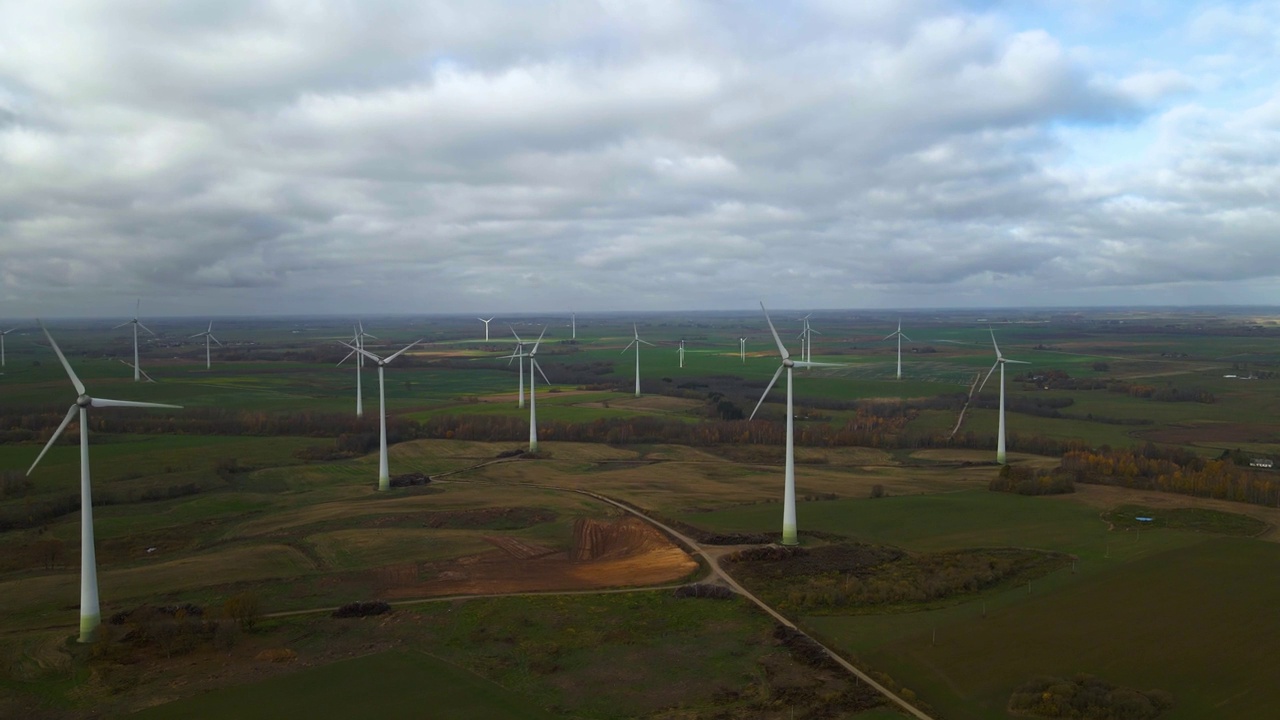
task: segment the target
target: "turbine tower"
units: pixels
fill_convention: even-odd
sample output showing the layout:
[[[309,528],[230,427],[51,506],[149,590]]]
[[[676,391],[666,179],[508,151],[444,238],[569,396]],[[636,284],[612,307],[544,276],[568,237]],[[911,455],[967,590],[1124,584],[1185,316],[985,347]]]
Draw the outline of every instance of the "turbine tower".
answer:
[[[220,348],[224,346],[213,336],[211,331],[212,327],[212,321],[210,321],[208,328],[205,332],[192,335],[187,339],[192,339],[200,337],[204,337],[206,341],[206,370],[211,369],[210,350],[210,341],[219,345]]]
[[[685,350],[685,340],[681,339],[678,349],[679,361],[679,367],[682,368],[684,367]]]
[[[576,341],[576,313],[571,313],[571,340]]]
[[[781,356],[781,363],[750,416],[749,421],[754,418],[765,398],[771,390],[785,369],[787,376],[786,433],[782,545],[798,545],[796,517],[794,453],[793,368],[803,368],[823,366],[840,366],[834,363],[817,363],[806,361],[793,361],[771,322],[762,302],[761,306]]]
[[[0,367],[5,367],[5,349],[4,351],[5,336],[6,336],[20,328],[14,328],[0,332]]]
[[[80,436],[81,544],[80,629],[79,642],[88,643],[95,639],[100,622],[100,613],[93,525],[92,499],[88,445],[88,408],[122,407],[177,408],[182,406],[155,403],[112,400],[90,397],[57,344],[41,322],[40,326],[78,393],[76,400],[35,461],[27,472],[28,477],[78,413]]]
[[[378,364],[380,411],[380,451],[379,474],[379,491],[389,490],[390,484],[388,461],[386,426],[385,389],[384,367],[402,354],[423,340],[419,339],[386,358],[382,358],[372,353],[344,342],[343,344]]]
[[[640,343],[653,346],[653,344],[639,338],[637,326],[633,323],[634,338],[622,352],[625,353],[634,345],[636,349],[636,364],[635,387],[635,396],[639,398],[641,394],[640,387]]]
[[[978,389],[979,394],[998,365],[1000,369],[1000,393],[998,429],[997,462],[1001,464],[1006,464],[1005,400],[1005,372],[1004,367],[1006,363],[1023,364],[1029,364],[1028,362],[1009,359],[1003,356],[996,342],[993,330],[989,329],[996,355],[996,360]]]
[[[489,323],[496,318],[492,317],[488,319],[480,318],[476,318],[484,323],[485,329],[485,340],[487,343],[490,339],[489,334]]]
[[[511,356],[506,356],[509,360],[508,366],[513,359],[519,359],[520,365],[519,364],[518,408],[525,408],[525,398],[523,374],[524,365],[523,358],[528,356],[524,351],[524,345],[523,341],[515,331],[513,327],[509,326],[517,341],[517,345]]]
[[[901,380],[902,376],[901,349],[902,340],[905,339],[911,343],[911,339],[903,334],[901,328],[901,320],[899,320],[897,330],[884,337],[883,340],[887,340],[891,338],[897,337],[897,368],[896,379]]]
[[[745,364],[745,345],[747,338],[745,337],[738,338],[740,349],[740,358],[743,364]]]
[[[536,383],[535,370],[544,377],[544,381],[550,384],[536,360],[536,353],[546,330],[545,325],[543,330],[529,354],[530,376],[530,391],[529,396],[530,418],[529,453],[537,453],[538,445],[536,419]]]
[[[354,356],[356,360],[355,364],[357,372],[356,413],[358,418],[363,418],[362,387],[362,370],[364,362],[364,357],[354,349],[338,363],[339,367],[348,359]],[[364,338],[370,338],[379,339],[363,330],[362,321],[358,321],[357,326],[353,327],[353,342],[358,349],[364,349]]]
[[[157,335],[140,322],[138,318],[140,307],[140,297],[135,305],[135,314],[132,320],[126,322],[116,326],[112,329],[117,329],[132,324],[134,360],[132,367],[134,368],[134,381],[138,383],[141,379],[141,371],[139,361],[138,336],[138,328],[140,327],[154,336]]]

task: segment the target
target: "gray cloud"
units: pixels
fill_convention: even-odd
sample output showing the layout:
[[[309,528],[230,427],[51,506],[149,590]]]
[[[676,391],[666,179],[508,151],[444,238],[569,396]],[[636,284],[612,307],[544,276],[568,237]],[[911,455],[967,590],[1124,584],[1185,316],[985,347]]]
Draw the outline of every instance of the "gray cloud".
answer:
[[[1099,303],[1165,300],[1169,287],[1196,288],[1183,300],[1215,299],[1214,284],[1275,275],[1280,118],[1274,85],[1253,84],[1234,110],[1201,104],[1199,93],[1222,87],[1223,68],[1251,67],[1262,50],[1249,20],[1266,8],[1206,9],[1177,31],[1194,46],[1183,63],[1111,67],[1039,27],[945,1],[763,4],[732,8],[713,3],[566,2],[450,2],[290,3],[11,3],[0,7],[0,315],[86,314],[140,294],[167,313],[438,312],[739,307],[765,296],[775,305],[811,306]],[[1129,160],[1083,166],[1073,158],[1080,143],[1116,131],[1148,140]]]

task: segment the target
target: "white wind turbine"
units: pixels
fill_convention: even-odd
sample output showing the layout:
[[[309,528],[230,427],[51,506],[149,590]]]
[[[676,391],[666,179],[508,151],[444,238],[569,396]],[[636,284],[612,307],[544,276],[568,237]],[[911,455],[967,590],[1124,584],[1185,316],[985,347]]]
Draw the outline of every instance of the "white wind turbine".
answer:
[[[517,345],[512,355],[506,356],[509,360],[508,367],[512,359],[518,359],[519,363],[518,408],[525,408],[524,376],[523,374],[524,366],[523,358],[528,356],[524,351],[524,345],[523,341],[515,331],[513,327],[510,328],[517,341]]]
[[[809,323],[810,313],[802,318],[803,324],[803,329],[798,337],[802,341],[801,354],[802,361],[807,362],[811,361],[812,334],[821,334],[819,331],[813,330]]]
[[[808,361],[793,361],[770,320],[767,311],[761,303],[767,321],[780,353],[782,361],[752,413],[749,420],[754,418],[765,398],[776,383],[785,368],[787,376],[786,433],[782,545],[798,545],[796,518],[794,451],[793,368],[822,367],[835,367],[841,365],[834,363],[816,363]]]
[[[997,462],[1001,464],[1006,464],[1005,411],[1005,372],[1004,367],[1006,363],[1023,364],[1031,364],[1025,361],[1019,361],[1005,358],[1002,354],[995,339],[993,330],[989,329],[996,355],[996,360],[978,389],[979,394],[998,365],[1000,369],[1000,393],[998,429]]]
[[[576,341],[576,313],[571,313],[571,340]]]
[[[641,394],[640,387],[640,344],[642,343],[647,345],[654,346],[653,344],[639,338],[638,333],[638,329],[633,323],[634,339],[620,352],[625,353],[634,345],[636,349],[636,364],[635,387],[635,396],[639,398]]]
[[[116,326],[112,329],[116,329],[132,324],[134,359],[133,366],[134,372],[134,381],[137,382],[141,380],[141,371],[139,361],[138,336],[138,328],[140,327],[155,337],[155,333],[148,328],[139,321],[138,317],[140,309],[140,297],[135,305],[135,315],[131,320]]]
[[[94,641],[100,622],[100,614],[93,526],[92,495],[90,481],[90,469],[88,449],[88,408],[120,407],[177,408],[182,406],[154,403],[113,400],[90,397],[57,344],[42,324],[40,325],[78,394],[77,399],[42,451],[28,470],[27,475],[31,473],[78,413],[80,434],[81,546],[80,629],[79,642],[86,643]]]
[[[487,343],[490,339],[489,332],[489,325],[491,321],[496,318],[492,317],[488,319],[480,318],[476,318],[484,323],[485,329],[485,340]]]
[[[389,490],[390,486],[387,445],[384,367],[402,354],[422,341],[420,338],[407,346],[385,358],[344,342],[342,344],[363,356],[368,358],[376,363],[378,368],[380,411],[380,440],[379,491]]]
[[[358,418],[363,418],[362,385],[362,370],[364,362],[364,357],[354,349],[350,353],[337,363],[338,367],[348,359],[355,356],[355,365],[357,372],[356,413]],[[363,330],[362,321],[358,321],[358,325],[353,328],[353,340],[356,348],[364,349],[364,337],[379,339]]]
[[[901,320],[899,320],[897,330],[882,338],[885,340],[892,338],[897,337],[897,370],[896,379],[900,380],[902,378],[901,349],[902,340],[905,339],[910,343],[911,339],[903,334],[901,328]]]
[[[536,383],[535,370],[544,377],[544,381],[551,385],[536,360],[536,353],[546,330],[545,326],[542,332],[528,355],[530,368],[530,391],[529,396],[530,418],[529,452],[533,453],[537,452],[538,444],[536,418]]]
[[[4,351],[5,336],[15,331],[20,328],[15,327],[11,329],[3,331],[0,331],[0,367],[5,367],[5,349]]]
[[[679,361],[679,367],[682,368],[684,367],[685,350],[685,340],[681,338],[678,349]]]
[[[740,349],[740,358],[743,364],[745,364],[745,345],[747,338],[745,337],[738,338]]]
[[[205,332],[192,335],[187,339],[192,339],[200,337],[204,337],[206,341],[206,369],[211,369],[210,350],[210,342],[217,343],[220,347],[224,347],[212,334],[212,321],[209,322],[208,328]]]

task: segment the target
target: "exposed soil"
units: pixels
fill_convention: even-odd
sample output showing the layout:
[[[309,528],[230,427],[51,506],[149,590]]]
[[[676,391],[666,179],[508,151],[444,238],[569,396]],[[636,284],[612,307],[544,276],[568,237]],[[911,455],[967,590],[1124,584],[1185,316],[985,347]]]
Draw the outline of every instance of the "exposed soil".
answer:
[[[580,520],[575,523],[573,544],[568,552],[550,550],[525,541],[507,537],[485,538],[499,548],[492,551],[444,561],[411,563],[369,571],[379,597],[394,599],[460,594],[492,594],[525,592],[579,590],[637,586],[677,582],[696,570],[698,565],[691,557],[660,533],[638,519],[629,517],[614,521]]]

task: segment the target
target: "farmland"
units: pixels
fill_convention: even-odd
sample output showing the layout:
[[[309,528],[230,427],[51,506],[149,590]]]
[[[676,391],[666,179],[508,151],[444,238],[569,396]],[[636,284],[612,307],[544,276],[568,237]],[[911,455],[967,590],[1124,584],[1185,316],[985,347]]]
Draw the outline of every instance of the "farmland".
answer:
[[[325,692],[337,679],[369,686],[391,714],[443,691],[480,717],[626,717],[807,716],[829,695],[843,717],[892,717],[773,635],[771,621],[741,600],[673,599],[672,587],[707,578],[706,564],[639,521],[579,490],[603,495],[703,535],[777,535],[781,513],[781,445],[782,394],[774,390],[754,424],[745,421],[777,366],[776,352],[754,315],[646,317],[639,333],[659,346],[641,349],[642,397],[635,398],[630,319],[580,316],[576,343],[553,327],[538,357],[552,384],[538,380],[538,419],[547,431],[535,456],[520,455],[528,415],[516,403],[517,370],[502,357],[515,343],[474,341],[475,329],[457,320],[366,319],[390,350],[426,338],[386,372],[392,473],[431,475],[432,483],[377,493],[377,373],[364,373],[364,419],[354,419],[355,369],[344,363],[346,320],[228,321],[209,371],[200,346],[178,342],[179,321],[159,321],[141,364],[158,382],[132,383],[122,338],[82,323],[50,327],[94,396],[182,404],[184,410],[91,414],[95,525],[103,617],[147,607],[199,606],[218,619],[236,598],[252,597],[261,617],[233,634],[212,618],[181,645],[149,624],[112,626],[110,648],[92,655],[65,642],[76,622],[79,552],[77,432],[54,446],[28,481],[23,475],[73,398],[63,370],[30,330],[8,337],[3,412],[0,585],[1,712],[76,718],[99,704],[115,715],[153,705],[146,717],[177,717],[247,705],[346,715]],[[1171,718],[1260,715],[1277,701],[1261,653],[1280,628],[1265,619],[1274,600],[1280,509],[1079,482],[1073,495],[1028,497],[986,490],[994,475],[995,377],[970,401],[970,389],[991,366],[990,334],[970,316],[938,314],[903,323],[912,338],[899,382],[885,317],[816,313],[814,358],[848,366],[796,373],[798,514],[803,549],[815,552],[813,589],[837,587],[820,563],[856,544],[872,557],[906,558],[867,583],[923,585],[953,557],[996,561],[1017,548],[1016,568],[987,584],[942,583],[940,595],[818,611],[744,570],[740,579],[817,637],[948,718],[1003,718],[1010,694],[1034,675],[1092,674],[1122,686],[1172,692]],[[1280,378],[1272,380],[1277,324],[1250,316],[1003,317],[994,327],[1005,355],[1033,363],[1008,379],[1011,464],[1048,472],[1059,458],[1027,452],[1033,441],[1136,448],[1183,448],[1210,459],[1237,448],[1247,455],[1280,456]],[[402,602],[383,617],[335,621],[326,612],[346,602],[375,599]],[[397,694],[395,679],[425,674],[440,683]],[[837,432],[860,433],[861,446],[824,441]],[[1172,636],[1192,651],[1150,653]],[[165,688],[153,679],[162,670],[189,679]],[[524,317],[515,330],[536,337],[542,322]],[[966,402],[969,406],[955,441],[947,438]],[[690,349],[679,369],[674,346],[682,338]],[[718,423],[725,443],[699,435]],[[737,355],[738,336],[748,336],[746,362]]]

